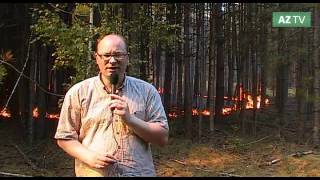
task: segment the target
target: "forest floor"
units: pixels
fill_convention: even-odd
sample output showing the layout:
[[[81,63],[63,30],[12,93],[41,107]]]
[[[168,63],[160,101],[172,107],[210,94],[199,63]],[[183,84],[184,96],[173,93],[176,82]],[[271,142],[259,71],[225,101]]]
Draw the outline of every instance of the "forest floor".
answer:
[[[295,176],[320,176],[320,153],[319,149],[311,147],[306,139],[303,144],[298,144],[287,138],[278,139],[272,130],[265,127],[258,128],[257,136],[243,136],[238,128],[234,125],[229,124],[228,127],[217,126],[213,133],[205,129],[200,140],[187,140],[177,133],[170,135],[168,146],[162,147],[152,147],[157,176],[176,176],[180,177],[185,176],[233,176],[252,177]],[[36,142],[32,147],[28,146],[23,137],[18,136],[17,129],[8,121],[0,121],[0,176],[46,176],[63,177],[74,176],[74,163],[73,159],[60,149],[52,138]],[[298,137],[293,131],[288,131],[289,135],[286,137]]]

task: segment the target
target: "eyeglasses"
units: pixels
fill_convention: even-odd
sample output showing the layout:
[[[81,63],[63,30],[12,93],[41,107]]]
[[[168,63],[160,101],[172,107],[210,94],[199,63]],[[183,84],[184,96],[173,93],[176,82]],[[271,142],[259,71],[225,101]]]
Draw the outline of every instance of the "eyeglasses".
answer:
[[[122,61],[126,58],[124,57],[130,54],[128,53],[117,53],[113,54],[109,53],[103,54],[96,53],[99,57],[105,61],[110,61],[112,56],[113,57],[115,57],[113,58],[118,61]]]

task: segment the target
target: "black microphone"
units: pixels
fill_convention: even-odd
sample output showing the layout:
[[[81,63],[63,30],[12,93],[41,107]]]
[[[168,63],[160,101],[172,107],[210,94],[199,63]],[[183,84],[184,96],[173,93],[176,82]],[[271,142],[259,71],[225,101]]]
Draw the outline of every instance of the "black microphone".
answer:
[[[112,94],[116,94],[116,84],[117,84],[119,79],[119,75],[117,73],[113,73],[111,76],[111,92]]]
[[[113,73],[111,76],[111,80],[110,78],[111,82],[111,94],[116,94],[116,84],[117,84],[119,79],[119,75],[117,73]],[[112,115],[113,117],[113,114],[114,108],[111,109]]]

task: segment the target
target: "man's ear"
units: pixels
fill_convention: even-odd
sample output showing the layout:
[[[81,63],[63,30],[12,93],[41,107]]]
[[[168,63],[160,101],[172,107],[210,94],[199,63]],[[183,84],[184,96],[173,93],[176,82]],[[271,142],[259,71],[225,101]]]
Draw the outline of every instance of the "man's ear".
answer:
[[[96,59],[96,52],[94,51],[91,52],[91,57],[92,59]]]
[[[128,74],[130,70],[132,65],[130,63],[128,58],[128,60],[126,70],[126,71]]]

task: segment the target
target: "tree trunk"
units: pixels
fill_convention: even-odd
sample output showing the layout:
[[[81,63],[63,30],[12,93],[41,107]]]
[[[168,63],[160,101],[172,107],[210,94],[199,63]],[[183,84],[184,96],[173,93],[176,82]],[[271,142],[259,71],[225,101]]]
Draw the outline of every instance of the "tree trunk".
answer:
[[[233,94],[233,90],[234,68],[234,50],[233,45],[234,47],[234,41],[236,37],[232,37],[233,30],[235,22],[234,21],[234,12],[231,11],[231,6],[229,3],[227,6],[228,11],[226,27],[226,32],[227,34],[225,35],[227,40],[226,47],[227,53],[228,71],[228,80],[227,89],[228,101],[228,105],[231,106]]]
[[[297,108],[299,125],[298,132],[298,142],[300,145],[303,141],[303,139],[305,128],[304,130],[305,122],[305,117],[303,114],[305,113],[304,108],[305,110],[304,96],[307,92],[308,91],[304,91],[303,81],[304,73],[303,73],[306,68],[303,64],[303,63],[305,60],[305,59],[302,52],[299,52],[299,57],[297,60],[297,64],[296,83],[296,92]],[[304,29],[301,29],[299,43],[300,48],[303,49],[304,43],[304,33],[305,33]]]
[[[168,114],[171,107],[171,97],[172,89],[171,91],[172,77],[172,70],[174,53],[172,47],[171,47],[168,45],[166,45],[166,50],[165,67],[165,71],[164,90],[164,103],[166,111]],[[173,4],[168,4],[168,11],[169,11],[167,15],[168,23],[169,25],[173,25],[174,23],[175,9],[175,5]],[[175,32],[171,31],[168,33],[172,34]]]
[[[210,126],[210,131],[213,132],[214,132],[215,124],[214,118],[215,104],[216,99],[215,98],[215,77],[216,79],[215,70],[215,59],[216,61],[215,54],[215,29],[215,9],[211,7],[210,24],[210,32],[209,37],[210,41],[209,48],[209,81],[208,90],[209,108],[210,114],[209,118]]]
[[[255,12],[253,16],[252,13],[253,11],[252,4],[249,4],[249,9],[250,15],[249,13],[250,20],[251,18],[250,25],[249,34],[251,34],[250,41],[251,41],[250,45],[251,59],[251,69],[252,77],[251,75],[252,81],[252,90],[253,108],[253,112],[252,117],[253,127],[252,125],[253,131],[253,136],[256,136],[256,120],[257,100],[257,85],[258,87],[257,80],[257,61],[256,56],[257,58],[256,43],[257,40],[256,35],[254,24],[256,24],[257,20],[257,11],[255,8]],[[251,17],[256,17],[253,21]],[[255,21],[255,23],[251,22],[254,21]]]
[[[25,6],[23,10],[24,11],[23,15],[20,14],[19,22],[19,25],[21,25],[20,32],[19,31],[20,36],[17,36],[20,38],[18,47],[17,51],[18,57],[17,55],[18,70],[22,70],[28,54],[28,49],[30,52],[30,48],[28,48],[28,44],[31,39],[29,30],[28,31],[30,21],[28,17],[26,12],[29,7],[28,5],[23,5]],[[14,115],[13,118],[19,120],[22,128],[21,130],[23,134],[27,134],[26,128],[28,127],[27,122],[28,113],[26,95],[29,92],[26,92],[29,83],[28,82],[25,78],[21,78],[19,84],[18,83],[17,95],[17,99],[16,103],[18,108],[17,111],[12,111]],[[17,74],[17,79],[19,75],[20,74]],[[16,116],[18,118],[15,118],[15,114]]]
[[[29,105],[28,124],[28,141],[29,145],[33,145],[34,139],[34,121],[33,114],[35,98],[36,88],[35,84],[31,81],[29,83]],[[36,65],[37,53],[37,48],[36,44],[33,44],[32,46],[30,62],[30,70],[29,77],[33,79],[36,79]]]
[[[217,3],[215,7],[217,13],[216,20],[216,34],[217,60],[217,64],[216,69],[217,73],[216,90],[216,96],[215,117],[215,121],[217,122],[221,121],[223,117],[222,115],[222,111],[224,104],[224,57],[223,53],[224,53],[223,47],[224,45],[223,24],[223,20],[222,3]]]
[[[314,9],[314,36],[313,40],[314,44],[313,43],[314,49],[313,58],[315,70],[314,73],[314,81],[313,79],[314,87],[314,96],[315,98],[313,103],[314,107],[314,111],[313,109],[314,115],[313,136],[313,140],[314,146],[319,146],[319,135],[320,107],[319,97],[320,95],[320,87],[319,83],[320,79],[320,72],[319,53],[319,27],[320,23],[319,20],[320,12],[319,14],[320,7],[317,3]]]
[[[48,131],[47,126],[47,121],[45,117],[46,116],[47,108],[47,94],[42,90],[40,90],[39,93],[39,117],[38,121],[39,121],[37,129],[38,133],[36,134],[38,135],[37,139],[42,139],[46,137]],[[40,86],[46,90],[47,90],[48,84],[48,62],[47,62],[49,58],[48,57],[48,51],[47,47],[48,46],[42,45],[40,49],[40,53],[41,55],[39,59],[40,71]]]
[[[188,139],[192,139],[192,103],[191,84],[191,74],[190,72],[191,68],[190,64],[191,58],[191,53],[190,55],[191,50],[190,33],[190,27],[189,23],[191,22],[191,4],[185,2],[184,7],[184,33],[185,37],[184,48],[184,70],[185,68],[184,75],[184,79],[185,83],[184,88],[184,95],[185,99],[184,104],[184,115],[186,123],[185,132],[185,134]]]
[[[283,28],[279,28],[278,33],[279,33],[278,48],[279,64],[278,62],[276,81],[276,106],[278,110],[278,137],[281,138],[281,133],[282,129],[285,124],[285,120],[283,115],[285,111],[285,106],[287,101],[288,95],[288,68],[289,64],[288,62],[286,48],[287,50],[287,44],[285,40],[285,33]],[[280,10],[282,5],[280,3]]]
[[[181,55],[182,49],[182,42],[180,41],[176,41],[176,47],[175,56],[178,68],[177,77],[177,106],[179,110],[182,110],[183,108],[183,100],[184,102],[183,93],[183,83],[182,85],[183,79],[183,68],[182,53]],[[182,5],[179,3],[177,3],[177,21],[176,19],[177,24],[182,24],[182,15],[183,17],[182,10]],[[182,35],[182,29],[180,28],[179,27],[176,31],[176,36],[181,37]]]

